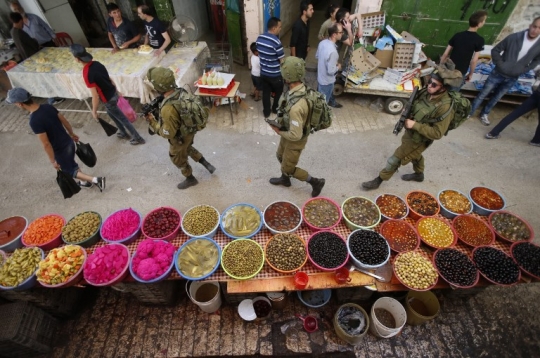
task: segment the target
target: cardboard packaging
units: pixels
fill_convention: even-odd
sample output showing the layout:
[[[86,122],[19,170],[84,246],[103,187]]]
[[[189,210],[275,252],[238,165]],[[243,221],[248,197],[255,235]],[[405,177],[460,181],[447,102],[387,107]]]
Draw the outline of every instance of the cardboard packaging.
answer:
[[[379,68],[387,68],[392,67],[392,63],[394,52],[393,50],[377,50],[375,54],[375,58],[377,58],[380,62]]]

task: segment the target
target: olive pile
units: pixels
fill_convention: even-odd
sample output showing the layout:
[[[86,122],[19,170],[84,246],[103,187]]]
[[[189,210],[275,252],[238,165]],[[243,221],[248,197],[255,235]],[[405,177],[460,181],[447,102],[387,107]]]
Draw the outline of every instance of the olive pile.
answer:
[[[394,261],[394,271],[403,284],[412,289],[416,289],[425,290],[432,286],[437,282],[438,274],[431,261],[419,253],[414,251],[399,254]]]
[[[309,241],[308,246],[309,254],[314,263],[326,269],[332,269],[338,267],[344,263],[348,255],[346,244],[342,238],[336,234],[331,232],[320,232],[313,235]]]
[[[255,274],[259,269],[264,259],[261,247],[255,241],[247,239],[243,240],[241,239],[230,242],[224,250],[222,256],[222,266],[227,272],[233,276],[241,278],[246,278]]]
[[[520,270],[518,265],[508,256],[502,251],[492,247],[480,247],[473,252],[473,260],[481,273],[489,279],[499,284],[512,284],[518,282]]]
[[[16,249],[12,255],[7,259],[3,266],[0,267],[0,285],[7,287],[15,287],[19,285],[35,273],[38,267],[38,264],[41,260],[41,250],[33,246],[33,248],[24,248]]]
[[[343,213],[347,219],[357,226],[366,227],[370,227],[376,224],[380,219],[380,215],[379,210],[375,204],[369,200],[359,197],[354,197],[349,199],[344,203],[343,208]]]
[[[199,205],[189,210],[185,215],[182,221],[183,228],[189,235],[196,236],[202,236],[211,232],[217,224],[219,220],[219,215],[217,211],[212,207],[207,205]]]
[[[349,239],[349,249],[354,257],[363,264],[370,265],[379,265],[386,261],[389,255],[389,249],[387,241],[382,236],[376,232],[368,230],[357,230],[352,233]]]
[[[180,222],[180,218],[177,212],[169,208],[162,207],[154,211],[147,216],[143,224],[143,231],[145,235],[151,238],[162,238],[167,236],[171,234],[178,226]]]
[[[392,220],[384,223],[381,229],[381,234],[387,241],[391,249],[397,252],[402,252],[414,250],[418,244],[418,237],[414,229],[404,221]]]
[[[101,224],[101,220],[100,216],[96,213],[92,212],[85,212],[76,216],[68,222],[68,224],[62,228],[62,236],[64,240],[69,243],[78,243],[88,238],[98,230]]]
[[[432,216],[436,214],[439,208],[437,201],[430,195],[426,193],[416,191],[410,193],[407,197],[407,202],[409,207],[417,213],[424,216]]]
[[[407,213],[407,208],[405,203],[402,199],[397,196],[389,194],[384,194],[379,196],[376,200],[376,205],[380,208],[381,214],[388,218],[393,219],[401,219],[405,217]]]
[[[439,195],[439,200],[442,206],[448,210],[454,213],[459,214],[465,214],[471,211],[471,204],[468,198],[462,194],[456,191],[452,190],[444,190]]]
[[[474,284],[478,274],[478,272],[474,264],[467,255],[455,249],[448,248],[439,250],[435,257],[435,264],[437,267],[441,276],[452,285],[461,286],[470,286]]]
[[[493,241],[493,236],[492,232],[487,225],[483,221],[472,216],[460,215],[453,220],[453,225],[460,239],[467,244],[473,246],[473,247],[485,245],[489,245]]]
[[[304,219],[310,224],[318,228],[328,228],[334,225],[338,222],[339,218],[339,208],[335,205],[329,201],[324,199],[312,200],[304,206]]]
[[[522,243],[516,244],[513,248],[512,254],[519,265],[526,271],[540,278],[540,247],[527,242]]]
[[[429,245],[433,247],[440,248],[448,247],[452,245],[454,241],[454,234],[450,226],[441,220],[434,218],[427,217],[420,220],[417,227],[418,233],[424,242]]]
[[[268,243],[266,250],[266,258],[271,265],[281,271],[293,271],[301,266],[304,262],[306,258],[306,250],[303,242],[297,235],[293,234],[284,233],[275,235]]]
[[[301,213],[299,209],[294,205],[288,202],[276,202],[267,207],[264,213],[264,219],[266,223],[269,227],[275,231],[282,232],[287,232],[293,230],[300,223],[301,219]]]
[[[522,220],[515,216],[508,213],[495,213],[491,218],[491,224],[496,232],[501,236],[511,241],[529,241],[531,233],[527,226]]]

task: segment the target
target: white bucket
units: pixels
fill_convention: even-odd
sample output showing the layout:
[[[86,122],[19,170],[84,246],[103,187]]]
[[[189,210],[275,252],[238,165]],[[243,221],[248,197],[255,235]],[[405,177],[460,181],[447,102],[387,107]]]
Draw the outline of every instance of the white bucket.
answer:
[[[381,338],[389,338],[398,334],[406,323],[407,315],[404,306],[398,301],[389,297],[380,297],[373,305],[371,309],[371,318],[373,323],[370,327],[372,333]],[[397,327],[393,328],[387,327],[378,320],[375,314],[375,309],[383,309],[389,312],[394,318]]]
[[[220,308],[222,302],[220,292],[220,287],[218,282],[206,281],[186,281],[186,292],[191,301],[200,307],[203,311],[208,313],[212,313],[216,311]],[[217,293],[207,301],[200,302],[195,299],[197,296],[197,292],[201,286],[206,284],[213,285],[217,287]],[[188,286],[190,282],[191,284],[188,292]]]

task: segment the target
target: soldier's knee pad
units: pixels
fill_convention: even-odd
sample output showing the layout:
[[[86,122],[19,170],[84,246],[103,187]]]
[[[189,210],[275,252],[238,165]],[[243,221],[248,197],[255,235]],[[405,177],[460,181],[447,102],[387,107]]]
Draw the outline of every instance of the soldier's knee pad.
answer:
[[[282,163],[283,158],[282,155],[276,154],[277,159],[279,163]]]
[[[385,169],[388,171],[395,171],[400,167],[401,163],[401,159],[393,155],[392,156],[388,158],[387,163]]]

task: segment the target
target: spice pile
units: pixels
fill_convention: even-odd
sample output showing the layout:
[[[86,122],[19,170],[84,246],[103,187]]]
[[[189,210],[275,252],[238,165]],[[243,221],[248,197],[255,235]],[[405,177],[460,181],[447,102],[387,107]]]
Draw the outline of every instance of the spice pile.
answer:
[[[188,236],[196,236],[194,237],[203,236],[211,232],[215,228],[219,221],[219,215],[217,211],[213,207],[206,205],[199,205],[189,210],[185,215],[182,221],[183,228]]]
[[[51,250],[45,259],[40,262],[36,275],[38,281],[47,285],[58,285],[64,283],[80,272],[85,259],[85,254],[82,247],[75,245],[68,245]]]
[[[33,275],[36,270],[41,259],[42,252],[39,248],[35,247],[33,248],[24,248],[16,249],[10,257],[5,261],[3,265],[0,265],[0,285],[6,287],[16,287]]]
[[[145,281],[149,281],[157,278],[166,273],[171,266],[176,248],[172,244],[162,241],[156,241],[149,239],[145,239],[138,246],[135,254],[132,260],[132,271],[141,279]]]
[[[96,249],[93,254],[89,255],[84,266],[84,277],[86,281],[92,284],[103,284],[112,281],[119,276],[128,265],[129,257],[129,253],[126,247],[118,244],[111,244]]]
[[[93,212],[85,212],[76,216],[69,221],[66,226],[62,227],[62,234],[64,242],[76,244],[84,241],[97,232],[101,224],[101,218],[97,213]]]

